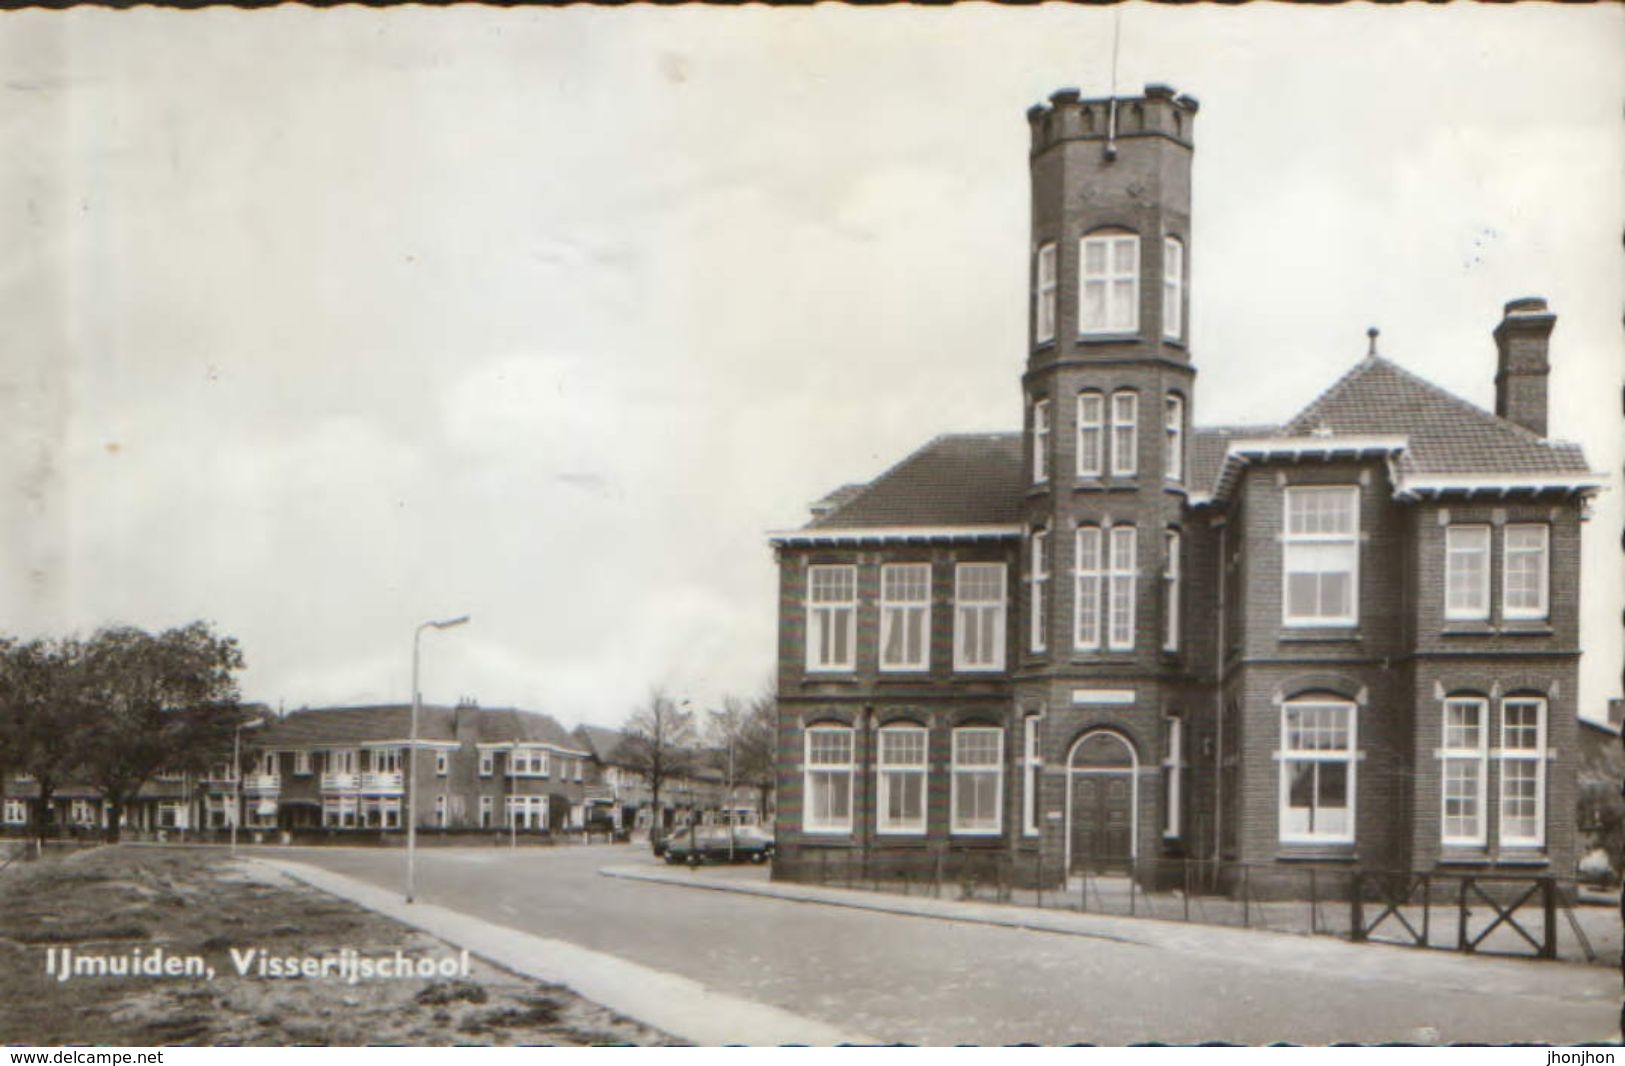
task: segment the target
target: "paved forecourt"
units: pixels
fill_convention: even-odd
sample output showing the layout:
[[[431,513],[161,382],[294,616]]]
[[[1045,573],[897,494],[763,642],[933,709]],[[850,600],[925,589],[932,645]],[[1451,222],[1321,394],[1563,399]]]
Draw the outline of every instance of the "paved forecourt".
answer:
[[[1047,928],[986,924],[987,905],[948,905],[931,916],[869,909],[886,901],[861,893],[834,893],[834,907],[793,886],[767,885],[744,871],[706,871],[699,879],[756,892],[707,891],[666,880],[668,871],[640,847],[605,845],[551,848],[421,849],[418,858],[418,905],[429,905],[636,964],[616,978],[639,994],[669,977],[827,1027],[826,1034],[906,1043],[1129,1042],[1549,1041],[1562,1043],[1613,1039],[1617,1022],[1617,975],[1604,967],[1480,958],[1284,935],[1097,917]],[[254,853],[316,866],[383,888],[373,903],[399,898],[405,855],[400,849],[278,849]],[[720,1000],[701,1040],[724,1039],[733,1024]],[[750,1036],[740,1015],[735,1041],[779,1042]],[[594,995],[556,967],[551,978]],[[600,875],[602,868],[660,879]]]

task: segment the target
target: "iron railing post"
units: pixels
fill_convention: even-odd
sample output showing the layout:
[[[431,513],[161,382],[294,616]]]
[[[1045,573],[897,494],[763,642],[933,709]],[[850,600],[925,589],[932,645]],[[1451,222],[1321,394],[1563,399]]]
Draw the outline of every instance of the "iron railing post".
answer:
[[[1363,871],[1356,869],[1352,875],[1350,883],[1350,912],[1351,940],[1362,941],[1366,939],[1365,935],[1363,901]]]
[[[1540,957],[1546,959],[1555,959],[1557,955],[1557,930],[1555,900],[1555,881],[1553,877],[1547,876],[1540,879],[1544,925],[1544,934]]]

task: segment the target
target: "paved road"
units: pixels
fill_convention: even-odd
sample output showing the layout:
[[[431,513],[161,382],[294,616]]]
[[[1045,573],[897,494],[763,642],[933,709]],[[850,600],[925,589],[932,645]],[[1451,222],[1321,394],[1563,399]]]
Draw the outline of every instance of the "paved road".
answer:
[[[601,877],[600,866],[651,861],[642,849],[605,845],[554,849],[426,849],[418,853],[419,898],[503,925],[602,951],[853,1031],[905,1043],[1122,1043],[1139,1042],[1538,1041],[1608,1040],[1616,1036],[1618,975],[1606,969],[1523,961],[1460,959],[1462,967],[1537,967],[1493,982],[1501,991],[1485,992],[1461,976],[1441,987],[1439,953],[1304,941],[1305,957],[1284,964],[1279,941],[1249,957],[1222,957],[1210,951],[942,921]],[[277,849],[275,854],[390,887],[399,885],[404,856],[399,850]],[[1381,965],[1304,966],[1318,952],[1380,952]]]

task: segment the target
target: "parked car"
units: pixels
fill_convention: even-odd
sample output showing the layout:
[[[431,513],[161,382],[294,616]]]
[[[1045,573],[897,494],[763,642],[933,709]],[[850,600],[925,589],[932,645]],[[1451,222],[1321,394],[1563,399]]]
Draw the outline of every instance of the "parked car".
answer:
[[[731,837],[728,826],[699,826],[686,828],[673,834],[665,841],[664,856],[667,863],[697,865],[703,862],[746,862],[760,864],[770,860],[774,852],[774,837],[755,826],[734,827]]]

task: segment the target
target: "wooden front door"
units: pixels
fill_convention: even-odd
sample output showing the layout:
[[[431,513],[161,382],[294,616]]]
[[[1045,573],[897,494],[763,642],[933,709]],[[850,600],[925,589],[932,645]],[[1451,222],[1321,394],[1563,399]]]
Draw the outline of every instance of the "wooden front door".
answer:
[[[1128,865],[1133,855],[1132,841],[1134,776],[1131,772],[1082,772],[1073,775],[1071,822],[1071,864],[1074,871]]]

